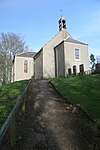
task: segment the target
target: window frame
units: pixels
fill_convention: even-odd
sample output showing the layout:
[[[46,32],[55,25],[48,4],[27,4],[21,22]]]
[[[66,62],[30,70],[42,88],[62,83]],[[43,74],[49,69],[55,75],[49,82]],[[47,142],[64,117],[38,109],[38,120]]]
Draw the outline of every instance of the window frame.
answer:
[[[74,49],[74,59],[78,61],[80,60],[80,48],[76,47]],[[75,51],[78,50],[78,52]]]
[[[28,73],[28,60],[24,60],[24,73]]]

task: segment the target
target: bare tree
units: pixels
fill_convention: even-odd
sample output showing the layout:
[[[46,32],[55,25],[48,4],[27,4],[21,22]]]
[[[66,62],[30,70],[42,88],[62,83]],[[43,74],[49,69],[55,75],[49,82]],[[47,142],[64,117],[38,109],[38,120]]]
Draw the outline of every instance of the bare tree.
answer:
[[[95,60],[96,60],[93,54],[91,54],[90,57],[90,64],[92,65],[91,69],[94,70],[95,70]]]
[[[1,56],[0,61],[0,72],[2,76],[3,82],[4,84],[8,82],[9,81],[11,81],[12,71],[12,61],[17,53],[18,54],[19,54],[28,50],[28,46],[26,45],[24,40],[22,36],[20,34],[10,33],[1,33],[0,40],[0,58]]]

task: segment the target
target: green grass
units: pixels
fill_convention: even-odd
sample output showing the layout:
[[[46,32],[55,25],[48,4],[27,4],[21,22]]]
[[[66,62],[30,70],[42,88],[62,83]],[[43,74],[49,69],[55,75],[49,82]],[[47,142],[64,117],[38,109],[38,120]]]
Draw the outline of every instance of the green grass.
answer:
[[[10,103],[2,104],[0,104],[0,128],[6,119],[12,108],[11,106],[13,106],[12,103],[8,102]]]
[[[2,100],[2,102],[0,102],[0,126],[0,128],[9,114],[13,107],[16,103],[17,102],[19,97],[20,97],[23,92],[29,81],[30,80],[21,80],[23,81],[19,81],[11,83],[6,85],[0,86],[0,101]],[[5,102],[5,100],[10,100],[7,102]]]
[[[27,85],[29,81],[30,80],[20,80],[22,81],[17,81],[12,83],[1,86],[0,87],[0,100],[3,99],[7,99],[11,98],[15,97],[13,98],[20,96]]]
[[[52,79],[51,81],[52,83],[56,88],[63,96],[66,99],[75,104],[80,104],[80,106],[91,116],[89,117],[93,118],[98,124],[100,128],[100,74],[96,74],[92,75],[86,75],[74,77],[66,78],[60,78]]]

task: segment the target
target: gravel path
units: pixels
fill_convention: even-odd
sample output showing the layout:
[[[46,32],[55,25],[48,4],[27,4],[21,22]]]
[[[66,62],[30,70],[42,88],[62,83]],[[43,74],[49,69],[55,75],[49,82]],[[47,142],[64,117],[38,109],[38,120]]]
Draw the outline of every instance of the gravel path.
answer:
[[[46,80],[40,80],[35,83],[33,90],[33,95],[27,105],[27,109],[25,115],[26,116],[21,117],[21,121],[19,117],[19,127],[18,125],[21,135],[22,135],[17,142],[17,146],[16,149],[19,150],[100,150],[100,147],[98,148],[95,143],[95,134],[94,129],[95,131],[95,126],[93,122],[87,117],[85,113],[78,108],[66,102],[65,101],[53,88],[51,84]],[[20,127],[21,125],[21,129],[20,131]],[[23,126],[23,131],[22,129]]]

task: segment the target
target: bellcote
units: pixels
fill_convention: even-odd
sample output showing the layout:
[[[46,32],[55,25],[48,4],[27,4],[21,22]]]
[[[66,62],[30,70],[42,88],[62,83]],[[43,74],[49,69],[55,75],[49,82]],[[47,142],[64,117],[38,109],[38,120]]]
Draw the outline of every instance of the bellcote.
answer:
[[[64,17],[62,15],[59,21],[58,20],[59,24],[59,31],[64,30],[62,29],[66,29],[66,21]]]

